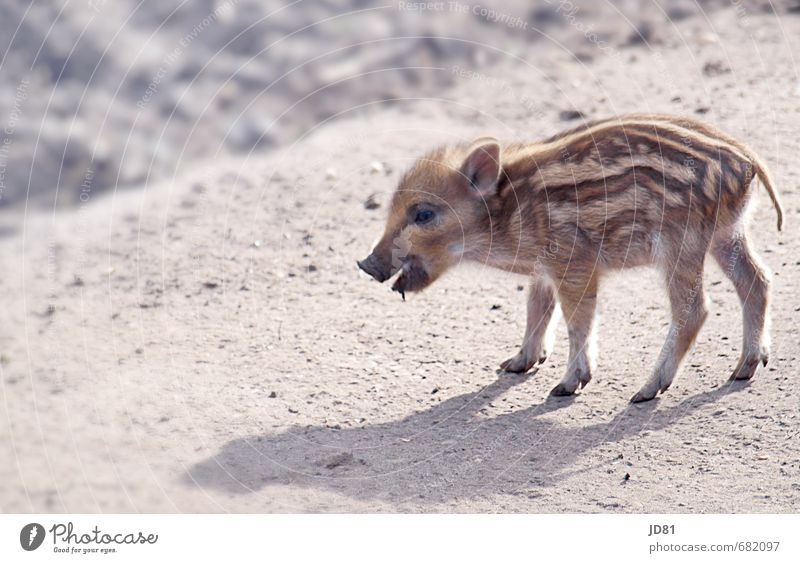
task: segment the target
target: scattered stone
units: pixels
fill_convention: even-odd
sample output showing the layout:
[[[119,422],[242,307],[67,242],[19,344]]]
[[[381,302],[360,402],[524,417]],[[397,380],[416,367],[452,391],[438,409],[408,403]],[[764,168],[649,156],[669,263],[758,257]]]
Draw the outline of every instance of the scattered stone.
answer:
[[[324,466],[327,469],[331,470],[343,465],[349,464],[354,461],[354,456],[350,453],[344,452],[332,457]]]
[[[559,118],[563,121],[569,121],[583,118],[585,117],[584,113],[578,110],[564,110],[559,113]]]
[[[271,391],[268,396],[268,398],[277,398],[277,393],[275,391]]]
[[[679,21],[687,18],[691,16],[696,14],[696,11],[685,5],[678,4],[678,5],[667,7],[667,15],[670,20],[675,21]]]
[[[497,304],[493,304],[490,308],[491,311],[493,311],[501,309],[501,305]]]
[[[209,281],[205,281],[207,282],[203,282],[203,287],[207,289],[215,289],[220,286],[218,282]]]
[[[699,32],[695,37],[695,41],[700,45],[707,45],[716,44],[719,42],[719,38],[716,34],[709,32]]]
[[[625,44],[631,46],[644,44],[651,45],[659,44],[663,42],[663,37],[657,32],[657,28],[653,23],[645,21],[640,23],[635,31],[630,34]]]
[[[377,194],[372,193],[374,194],[370,194],[364,202],[364,207],[368,210],[372,210],[380,208],[381,204],[376,200]]]
[[[705,64],[703,68],[703,74],[708,77],[714,77],[730,73],[731,72],[731,68],[723,62],[717,61],[710,61]]]
[[[370,173],[373,174],[379,174],[385,172],[384,164],[379,161],[373,161],[370,165]]]
[[[695,113],[700,114],[705,114],[709,112],[710,110],[710,108],[705,106],[701,106],[695,109]]]
[[[337,171],[333,168],[328,168],[326,171],[325,175],[326,179],[331,180],[335,180],[338,176]]]

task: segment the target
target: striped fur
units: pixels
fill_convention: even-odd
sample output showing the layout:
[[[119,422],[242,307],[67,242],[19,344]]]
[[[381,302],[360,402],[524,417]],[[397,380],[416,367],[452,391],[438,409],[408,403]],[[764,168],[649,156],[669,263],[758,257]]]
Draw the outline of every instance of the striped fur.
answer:
[[[361,267],[381,281],[401,271],[394,288],[403,292],[421,290],[462,259],[471,260],[531,277],[526,336],[519,353],[501,366],[508,371],[526,371],[546,355],[556,299],[567,321],[570,337],[570,359],[567,374],[553,392],[558,395],[570,394],[590,380],[594,362],[589,352],[599,279],[608,271],[646,265],[661,269],[673,308],[673,324],[653,375],[633,400],[647,400],[668,387],[706,316],[702,277],[705,255],[711,252],[741,293],[745,318],[743,354],[732,377],[749,378],[768,357],[767,316],[769,274],[748,246],[744,228],[745,213],[756,176],[764,186],[776,210],[778,230],[783,229],[783,211],[772,179],[762,160],[746,145],[702,122],[682,117],[636,114],[587,123],[540,142],[503,144],[491,138],[433,150],[406,173],[395,193],[384,237]],[[420,209],[433,209],[435,219],[424,225],[415,222]],[[405,249],[398,261],[396,254],[400,238]]]

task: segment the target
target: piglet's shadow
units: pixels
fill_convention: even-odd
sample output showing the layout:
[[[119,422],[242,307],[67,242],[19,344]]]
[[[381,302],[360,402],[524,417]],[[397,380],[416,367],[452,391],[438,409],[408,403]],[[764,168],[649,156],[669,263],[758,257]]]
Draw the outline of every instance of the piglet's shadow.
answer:
[[[658,408],[658,401],[622,410],[612,419],[605,422],[568,427],[542,416],[555,410],[573,406],[571,399],[550,399],[532,407],[493,416],[489,404],[513,386],[525,382],[527,377],[503,376],[480,391],[454,397],[426,410],[395,421],[342,429],[315,426],[295,427],[278,434],[265,434],[229,441],[215,455],[191,467],[183,479],[187,485],[239,494],[250,494],[268,485],[281,484],[333,491],[356,499],[439,503],[458,498],[537,487],[551,487],[575,472],[570,468],[583,453],[604,443],[617,442],[644,432],[664,429],[697,409],[743,387],[741,383],[729,384],[688,398],[670,408]]]

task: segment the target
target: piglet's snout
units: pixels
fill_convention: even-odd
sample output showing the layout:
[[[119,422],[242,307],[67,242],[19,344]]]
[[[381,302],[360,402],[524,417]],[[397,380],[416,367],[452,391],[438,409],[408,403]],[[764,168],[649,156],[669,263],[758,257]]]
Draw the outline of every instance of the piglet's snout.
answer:
[[[365,259],[357,262],[360,269],[368,274],[379,282],[383,282],[390,278],[393,273],[390,263],[383,260],[373,252]]]

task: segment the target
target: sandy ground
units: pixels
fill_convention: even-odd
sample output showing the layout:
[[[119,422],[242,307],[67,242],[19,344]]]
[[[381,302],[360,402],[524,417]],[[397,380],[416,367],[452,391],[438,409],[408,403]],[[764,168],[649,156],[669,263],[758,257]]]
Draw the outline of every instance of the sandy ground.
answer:
[[[795,512],[800,504],[800,397],[797,392],[800,273],[798,250],[800,90],[793,53],[800,52],[800,17],[741,16],[725,9],[706,22],[681,24],[671,45],[616,50],[587,64],[564,54],[541,63],[509,57],[480,76],[457,72],[457,85],[436,99],[409,100],[381,112],[352,111],[270,157],[215,161],[161,185],[90,199],[71,213],[27,216],[23,231],[0,240],[1,290],[5,297],[0,328],[0,509],[7,512],[391,511],[624,512]],[[561,121],[558,113],[575,109],[596,117],[631,111],[664,111],[702,116],[749,142],[769,162],[782,193],[789,228],[779,236],[765,195],[753,218],[755,247],[774,272],[772,360],[750,383],[727,383],[740,349],[740,315],[735,293],[715,265],[706,270],[711,315],[673,387],[656,401],[634,406],[627,402],[654,364],[668,321],[665,296],[652,272],[631,272],[610,281],[601,290],[598,368],[593,382],[573,399],[546,398],[565,370],[566,336],[561,325],[553,357],[536,373],[526,377],[496,375],[497,364],[515,352],[524,329],[524,279],[476,266],[464,266],[407,303],[354,268],[382,228],[386,197],[409,161],[434,143],[492,133],[505,138],[539,138],[576,123]],[[382,207],[367,210],[363,202],[374,192]]]
[[[405,96],[431,96],[454,83],[457,77],[440,69],[452,65],[492,65],[512,53],[530,52],[543,59],[553,49],[566,47],[585,61],[599,56],[594,40],[615,47],[644,41],[658,46],[668,37],[672,22],[698,17],[729,5],[731,0],[629,0],[614,3],[591,0],[506,0],[491,9],[472,1],[406,2],[402,0],[162,0],[150,3],[139,0],[91,0],[76,2],[5,0],[0,7],[0,208],[23,204],[41,209],[78,205],[85,168],[93,167],[93,194],[116,187],[133,187],[191,169],[197,160],[221,153],[241,155],[290,142],[315,124],[358,105]],[[744,13],[786,13],[797,0],[736,0]]]

